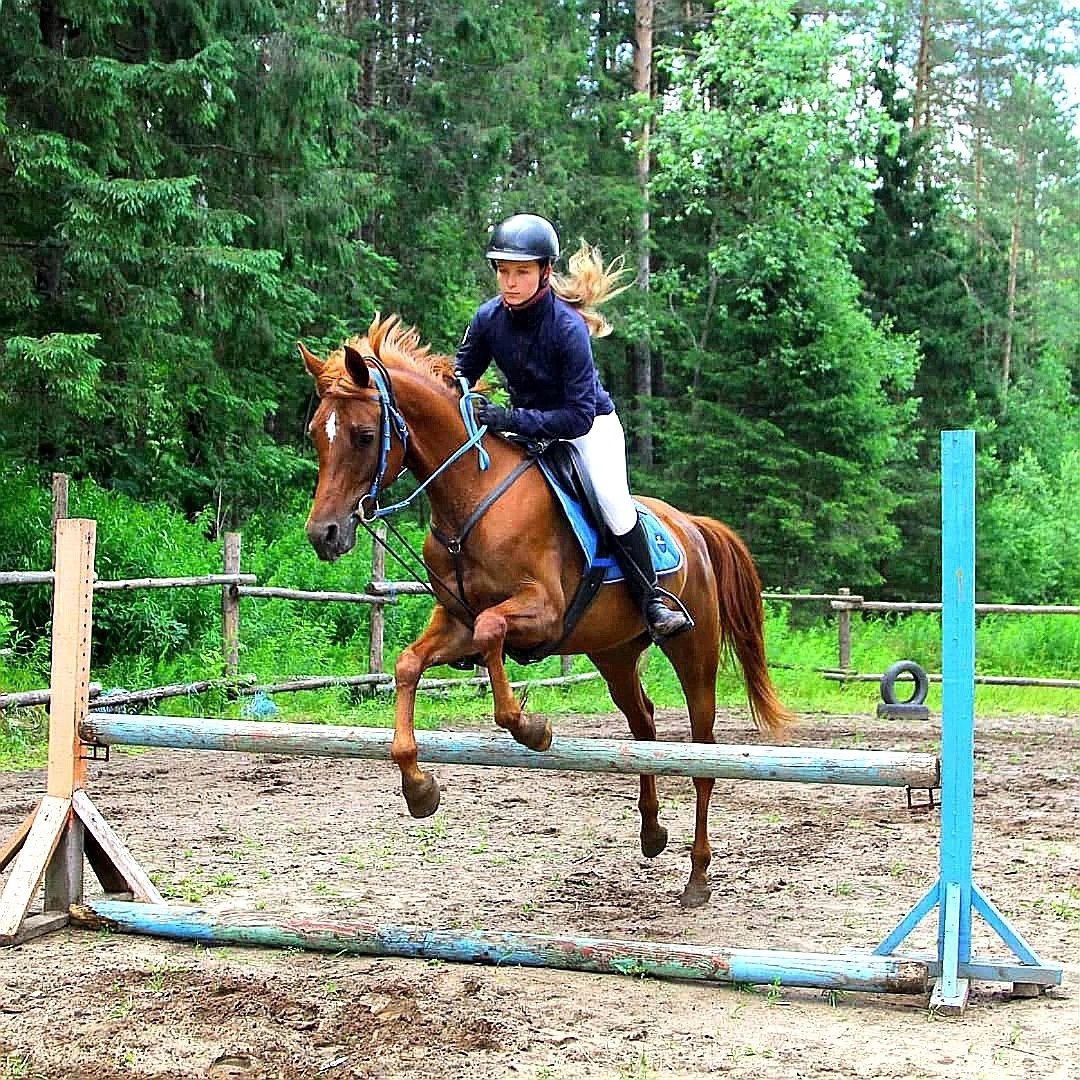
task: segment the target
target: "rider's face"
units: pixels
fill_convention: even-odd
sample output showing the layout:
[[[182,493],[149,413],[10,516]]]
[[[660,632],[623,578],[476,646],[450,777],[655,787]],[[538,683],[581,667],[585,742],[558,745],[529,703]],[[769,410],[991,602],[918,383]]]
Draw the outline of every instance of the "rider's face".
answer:
[[[505,303],[510,306],[517,306],[530,300],[539,288],[542,271],[540,261],[519,262],[497,260],[496,265],[496,275],[499,292]]]

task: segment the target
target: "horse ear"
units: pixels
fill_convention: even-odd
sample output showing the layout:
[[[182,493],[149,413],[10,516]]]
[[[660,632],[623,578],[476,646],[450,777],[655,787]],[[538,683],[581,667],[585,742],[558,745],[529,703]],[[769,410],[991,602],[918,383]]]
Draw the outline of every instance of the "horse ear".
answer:
[[[346,370],[357,387],[364,388],[370,384],[370,372],[363,355],[350,345],[345,345],[344,349]]]
[[[297,346],[306,368],[311,375],[318,381],[322,373],[325,363],[316,356],[305,346],[303,342],[297,342]]]

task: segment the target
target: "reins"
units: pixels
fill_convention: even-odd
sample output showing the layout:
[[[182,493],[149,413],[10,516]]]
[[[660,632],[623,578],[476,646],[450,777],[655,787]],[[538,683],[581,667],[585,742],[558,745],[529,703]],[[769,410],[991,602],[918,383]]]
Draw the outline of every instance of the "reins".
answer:
[[[381,508],[378,501],[383,487],[392,441],[392,429],[396,430],[402,445],[402,467],[390,483],[396,481],[405,470],[405,458],[408,447],[408,427],[397,405],[389,372],[377,357],[368,355],[363,358],[375,366],[370,371],[380,402],[381,433],[379,461],[368,492],[359,500],[356,513],[362,523],[366,524],[383,519],[409,506],[437,477],[474,447],[478,447],[478,458],[481,471],[485,471],[490,465],[489,454],[479,445],[487,430],[487,426],[477,426],[469,404],[470,400],[482,396],[470,390],[465,379],[458,379],[462,389],[462,397],[459,408],[466,428],[467,441],[452,454],[421,484],[406,498],[388,507]],[[369,511],[364,504],[369,502],[373,508]]]
[[[477,613],[466,601],[461,554],[467,536],[487,511],[536,461],[531,455],[517,465],[497,487],[486,495],[468,517],[456,536],[447,537],[431,523],[430,532],[448,551],[454,564],[458,593],[428,567],[422,556],[388,520],[390,516],[408,507],[436,478],[475,447],[480,471],[486,471],[490,465],[490,456],[480,443],[488,430],[486,425],[477,426],[471,405],[472,401],[483,396],[471,390],[465,378],[457,378],[461,394],[459,409],[466,431],[467,440],[406,498],[386,507],[379,506],[392,444],[392,435],[395,430],[402,445],[402,466],[390,484],[404,473],[409,434],[408,426],[397,404],[389,371],[376,356],[366,355],[363,360],[370,365],[370,372],[380,403],[380,447],[378,464],[368,491],[360,499],[354,515],[375,543],[379,543],[403,568],[413,581],[426,585],[421,577],[371,526],[382,520],[395,538],[464,612],[466,625],[473,626]]]

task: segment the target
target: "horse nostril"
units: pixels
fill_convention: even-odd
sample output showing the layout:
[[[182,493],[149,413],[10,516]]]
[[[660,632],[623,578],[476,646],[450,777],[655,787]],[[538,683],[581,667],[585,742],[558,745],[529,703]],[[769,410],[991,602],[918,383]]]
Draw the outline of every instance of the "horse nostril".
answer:
[[[337,541],[340,530],[338,523],[332,522],[325,527],[324,536],[324,543],[328,546],[332,545]]]

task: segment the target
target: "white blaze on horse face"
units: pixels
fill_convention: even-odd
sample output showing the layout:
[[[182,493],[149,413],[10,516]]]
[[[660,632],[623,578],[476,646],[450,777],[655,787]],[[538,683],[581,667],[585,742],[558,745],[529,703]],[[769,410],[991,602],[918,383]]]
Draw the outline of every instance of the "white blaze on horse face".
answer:
[[[325,429],[329,445],[332,445],[336,437],[337,431],[337,419],[335,411],[331,411],[326,421]]]

